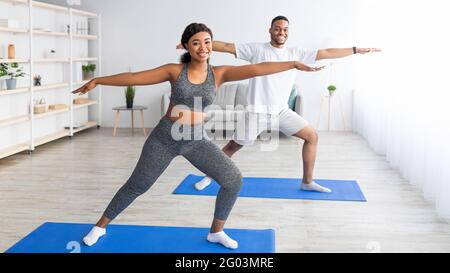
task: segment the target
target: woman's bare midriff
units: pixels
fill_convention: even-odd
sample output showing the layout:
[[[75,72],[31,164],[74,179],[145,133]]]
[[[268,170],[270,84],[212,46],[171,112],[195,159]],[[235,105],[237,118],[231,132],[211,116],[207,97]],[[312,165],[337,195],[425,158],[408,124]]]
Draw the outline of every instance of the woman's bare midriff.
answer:
[[[205,120],[206,116],[206,113],[202,112],[198,112],[183,108],[174,106],[171,102],[165,116],[167,117],[173,122],[177,122],[183,124],[187,124],[192,125],[196,124],[201,123]]]

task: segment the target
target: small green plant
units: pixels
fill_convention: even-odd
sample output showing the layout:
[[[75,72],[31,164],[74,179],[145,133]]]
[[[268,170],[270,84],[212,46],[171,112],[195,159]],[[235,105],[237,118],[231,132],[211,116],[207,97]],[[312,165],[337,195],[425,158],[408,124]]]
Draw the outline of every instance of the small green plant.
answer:
[[[23,72],[23,68],[18,65],[20,64],[16,63],[1,63],[0,66],[0,77],[5,77],[8,79],[16,79],[20,77],[24,77],[26,74],[27,73]]]
[[[127,108],[131,108],[133,107],[133,103],[135,95],[135,90],[136,90],[134,86],[127,86],[125,93]]]
[[[337,89],[336,86],[332,85],[329,85],[327,88],[331,97],[333,94],[336,90]]]
[[[85,72],[94,72],[96,69],[96,64],[89,64],[87,65],[82,65],[82,70]]]
[[[5,68],[4,69],[4,64],[2,63],[0,67],[0,79],[1,79],[6,76],[7,76],[7,72]]]
[[[328,91],[331,91],[332,92],[336,90],[336,86],[332,85],[330,85],[327,87]]]
[[[96,68],[96,65],[94,64],[89,64],[87,65],[82,65],[83,76],[83,80],[89,80],[93,78],[94,77],[94,73]]]

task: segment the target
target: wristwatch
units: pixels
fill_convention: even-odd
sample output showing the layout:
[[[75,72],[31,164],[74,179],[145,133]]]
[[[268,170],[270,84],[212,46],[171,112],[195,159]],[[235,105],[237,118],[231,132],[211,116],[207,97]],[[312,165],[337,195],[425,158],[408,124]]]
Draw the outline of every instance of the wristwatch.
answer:
[[[356,46],[354,46],[353,48],[352,46],[353,52],[353,54],[356,54],[357,53]]]

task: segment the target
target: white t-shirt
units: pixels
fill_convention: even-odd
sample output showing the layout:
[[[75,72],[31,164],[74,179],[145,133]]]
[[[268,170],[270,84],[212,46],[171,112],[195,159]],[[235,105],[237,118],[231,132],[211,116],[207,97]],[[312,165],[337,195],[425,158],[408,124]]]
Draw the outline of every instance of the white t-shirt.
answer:
[[[277,114],[288,106],[288,99],[295,81],[297,70],[293,69],[286,71],[266,76],[254,77],[249,80],[249,89],[247,92],[247,101],[248,105],[247,109],[252,112],[263,113]],[[274,47],[269,43],[257,43],[235,44],[237,58],[248,61],[253,64],[271,61],[299,61],[305,64],[311,64],[315,62],[318,50],[308,50],[297,47],[285,48],[287,47],[279,48]]]

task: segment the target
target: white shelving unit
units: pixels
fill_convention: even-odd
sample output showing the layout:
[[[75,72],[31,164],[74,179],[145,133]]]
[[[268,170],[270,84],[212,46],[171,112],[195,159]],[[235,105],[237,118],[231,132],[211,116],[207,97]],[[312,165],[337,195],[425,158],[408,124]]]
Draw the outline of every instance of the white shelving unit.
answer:
[[[0,31],[3,32],[20,33],[28,33],[28,30],[27,29],[19,28],[2,27],[1,27],[0,26]]]
[[[1,2],[5,2],[13,4],[22,4],[26,5],[28,2],[28,0],[0,0]]]
[[[34,63],[68,63],[69,61],[69,59],[60,59],[52,58],[48,58],[46,59],[36,59],[35,58]]]
[[[36,87],[34,87],[34,92],[50,90],[55,89],[65,88],[69,87],[69,84],[67,83],[55,83],[53,84],[43,85]]]
[[[29,121],[29,116],[27,115],[22,115],[18,116],[12,117],[6,119],[0,120],[0,127],[5,127],[11,125],[13,125],[24,122]]]
[[[84,18],[92,25],[96,24],[96,33],[75,33],[78,31],[71,31],[69,39],[71,44],[70,51],[70,67],[73,68],[75,64],[82,64],[95,63],[97,67],[97,73],[101,76],[101,41],[100,37],[101,29],[101,16],[94,13],[89,12],[76,9],[70,9],[69,14],[71,23],[76,20],[73,18]],[[89,95],[80,96],[71,94],[71,102],[70,106],[71,112],[70,118],[71,117],[69,133],[71,136],[79,132],[96,126],[99,127],[101,124],[101,93],[102,87],[99,85],[96,99],[91,99],[88,103],[76,105],[73,102],[75,98],[88,98],[90,94],[93,97],[93,93],[89,92]],[[92,54],[96,54],[96,56],[89,55],[80,57],[81,56],[75,56],[74,51],[75,51],[73,45],[76,43],[88,43],[88,48],[91,41],[97,43],[97,47],[96,50],[88,50],[88,53]],[[92,107],[97,107],[97,113],[96,111],[97,121],[90,120],[79,122],[76,118],[80,111],[92,111]],[[74,90],[89,81],[77,78],[74,78],[74,74],[72,73],[69,81],[71,90]]]
[[[5,131],[9,137],[6,147],[3,138],[0,148],[0,159],[27,150],[32,151],[38,146],[64,137],[71,136],[81,131],[101,125],[101,86],[83,96],[74,95],[70,92],[88,81],[73,76],[76,74],[80,75],[82,71],[75,71],[74,63],[79,63],[83,64],[96,63],[96,74],[101,76],[101,16],[94,13],[31,0],[0,0],[0,4],[10,9],[19,8],[26,9],[26,13],[22,12],[21,21],[26,22],[26,27],[16,28],[0,27],[0,42],[2,42],[1,35],[10,35],[12,41],[20,36],[20,44],[15,42],[16,46],[22,49],[17,59],[0,59],[0,63],[18,63],[26,67],[28,86],[19,86],[13,90],[0,90],[0,102],[14,101],[22,110],[26,109],[28,113],[11,113],[0,112],[0,139]],[[42,28],[38,28],[40,11],[46,14],[53,14],[64,21],[64,26],[69,25],[71,29],[64,32]],[[33,102],[35,98],[43,98],[47,96],[56,100],[54,104],[66,104],[66,108],[55,110],[48,110],[44,113],[34,114]],[[55,44],[65,56],[60,56],[49,58],[36,57],[40,42],[48,44]],[[33,76],[36,71],[55,71],[63,75],[53,75],[53,79],[62,78],[52,83],[46,82],[40,86],[34,86]],[[75,24],[76,20],[87,22],[96,28],[91,28],[92,34],[85,31],[79,33]],[[85,104],[74,104],[73,100],[78,97],[89,98]],[[91,43],[96,43],[96,48],[94,52],[90,49],[94,47]],[[14,140],[11,135],[21,135]],[[26,38],[28,42],[23,42]],[[97,116],[93,119],[89,117]],[[82,50],[83,54],[79,54]]]
[[[0,63],[8,63],[6,64],[11,63],[29,63],[29,60],[25,59],[0,59]],[[0,31],[1,33],[1,29]]]

